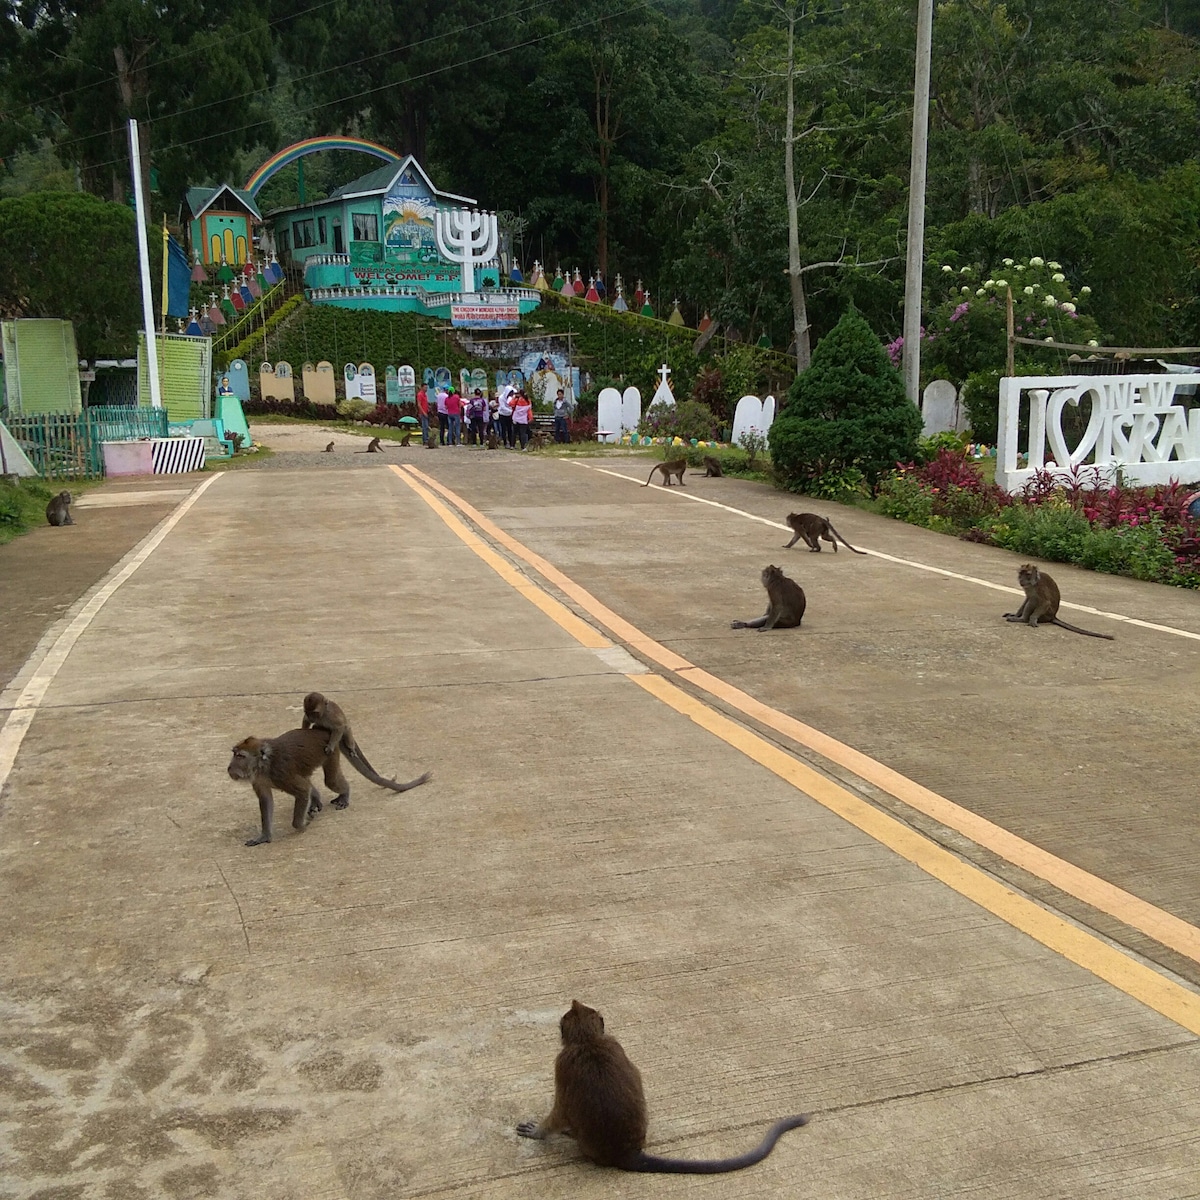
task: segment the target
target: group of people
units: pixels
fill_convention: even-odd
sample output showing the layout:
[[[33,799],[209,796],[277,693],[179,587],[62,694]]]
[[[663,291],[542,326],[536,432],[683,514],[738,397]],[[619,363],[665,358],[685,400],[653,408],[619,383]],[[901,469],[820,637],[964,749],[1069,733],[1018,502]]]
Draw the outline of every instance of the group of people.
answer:
[[[439,445],[464,445],[482,445],[489,433],[493,433],[502,446],[513,449],[527,450],[534,421],[533,404],[523,387],[507,383],[499,391],[486,394],[478,387],[465,400],[456,389],[436,388],[431,406],[429,390],[424,384],[416,391],[416,404],[423,442],[429,444],[431,436],[431,417],[437,417]],[[572,405],[566,400],[564,389],[559,388],[554,403],[554,429],[556,442],[571,442],[568,420]]]

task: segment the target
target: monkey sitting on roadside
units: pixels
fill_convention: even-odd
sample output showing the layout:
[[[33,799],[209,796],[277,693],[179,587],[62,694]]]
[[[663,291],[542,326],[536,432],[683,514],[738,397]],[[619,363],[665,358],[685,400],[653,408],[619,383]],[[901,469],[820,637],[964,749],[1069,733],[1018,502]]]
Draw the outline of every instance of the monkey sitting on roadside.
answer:
[[[707,455],[703,457],[703,461],[705,468],[704,477],[723,477],[723,470],[719,461],[713,456]],[[694,474],[700,474],[697,470]]]
[[[331,440],[326,446],[323,453],[332,453],[334,450],[335,442]]]
[[[345,715],[341,707],[318,692],[313,692],[306,695],[303,702],[304,712],[301,728],[325,730],[329,735],[325,749],[325,754],[333,754],[340,750],[360,774],[372,782],[395,791],[402,792],[426,782],[432,777],[432,772],[427,772],[419,778],[402,785],[380,776],[367,759],[355,739]],[[341,808],[347,805],[335,802],[333,806]]]
[[[51,526],[58,527],[75,524],[69,510],[72,502],[72,497],[69,491],[64,490],[51,499],[46,507],[46,517]]]
[[[766,630],[777,628],[791,628],[800,626],[806,606],[806,598],[802,588],[784,574],[779,566],[769,565],[762,570],[761,581],[768,594],[768,607],[764,616],[748,621],[734,621],[730,624],[732,629],[747,628]]]
[[[794,535],[784,548],[789,548],[802,537],[809,546],[811,552],[821,552],[820,539],[828,540],[837,554],[839,540],[855,553],[864,555],[867,553],[857,549],[845,540],[834,528],[828,519],[812,513],[794,513],[788,515],[786,519],[788,525],[792,528]]]
[[[357,453],[382,453],[381,444],[381,439],[378,437],[374,437],[369,442],[365,451],[360,451]]]
[[[534,432],[530,441],[530,447],[535,450],[543,448],[547,443],[545,432],[537,428]]]
[[[736,1157],[714,1160],[687,1160],[649,1155],[643,1151],[649,1122],[640,1073],[615,1038],[605,1033],[603,1018],[599,1012],[575,1000],[559,1022],[562,1045],[555,1062],[555,1100],[551,1111],[543,1121],[524,1121],[515,1128],[522,1137],[541,1139],[551,1133],[564,1132],[574,1136],[582,1153],[597,1164],[634,1172],[713,1174],[740,1170],[764,1160],[784,1132],[808,1123],[807,1115],[788,1116],[774,1124],[758,1147]]]
[[[412,434],[412,430],[406,430],[401,439],[400,442],[401,447],[408,447],[410,444]]]
[[[499,440],[494,429],[489,428],[487,435],[487,448],[490,450],[495,450],[499,448]]]
[[[661,472],[663,486],[670,486],[671,476],[675,475],[679,486],[683,486],[683,478],[687,465],[687,461],[684,457],[676,460],[666,461],[655,465],[650,474],[644,486],[648,486],[653,479],[656,472]]]
[[[1057,618],[1061,598],[1059,589],[1052,577],[1041,571],[1032,563],[1026,563],[1019,568],[1018,581],[1025,593],[1025,600],[1016,612],[1004,614],[1008,622],[1024,622],[1037,629],[1039,622],[1053,624],[1082,635],[1109,640],[1115,640],[1114,636],[1086,630],[1067,623]]]

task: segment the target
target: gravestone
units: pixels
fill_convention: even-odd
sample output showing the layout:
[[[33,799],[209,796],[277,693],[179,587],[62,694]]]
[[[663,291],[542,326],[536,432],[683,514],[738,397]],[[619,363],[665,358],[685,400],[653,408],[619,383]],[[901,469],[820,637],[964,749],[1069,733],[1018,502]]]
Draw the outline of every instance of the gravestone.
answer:
[[[621,428],[623,432],[636,432],[641,416],[641,393],[634,385],[625,389],[622,398]]]
[[[358,370],[354,363],[346,363],[344,369],[345,400],[361,398],[360,384]]]
[[[304,397],[312,403],[328,405],[334,405],[336,401],[335,374],[331,363],[323,360],[315,365],[306,362],[302,369],[302,384]]]
[[[928,437],[938,433],[954,431],[957,423],[958,407],[958,395],[954,384],[946,380],[938,379],[930,382],[924,390],[922,400],[923,434]]]
[[[745,395],[738,402],[735,412],[731,441],[734,445],[739,445],[744,434],[753,428],[762,434],[766,433],[764,406],[760,399],[753,395]]]
[[[607,443],[615,443],[619,438],[623,428],[623,401],[621,393],[615,387],[605,387],[599,394],[597,404],[597,418],[598,440]]]
[[[408,365],[404,365],[398,368],[397,377],[400,403],[414,402],[416,395],[416,376],[414,368]]]
[[[651,408],[660,403],[674,407],[676,402],[668,381],[672,369],[664,362],[658,372],[660,382],[651,401]]]
[[[235,359],[230,363],[226,373],[233,393],[244,404],[250,400],[250,389],[248,367],[242,359]]]
[[[479,389],[482,394],[486,397],[488,388],[487,371],[483,368],[477,367],[471,371],[469,384],[470,392],[465,394],[473,394],[475,389]]]
[[[398,405],[400,401],[397,368],[390,364],[385,367],[385,400],[388,405]]]
[[[373,406],[377,404],[377,394],[375,372],[372,364],[364,362],[358,365],[358,393],[360,398]]]
[[[274,387],[275,375],[273,363],[263,361],[260,365],[259,372],[259,379],[260,397],[264,400],[275,398],[275,391]]]
[[[776,409],[776,401],[774,396],[768,396],[763,402],[762,428],[764,433],[770,428],[775,417]]]
[[[276,363],[275,374],[275,389],[279,398],[290,401],[295,401],[295,386],[293,372],[289,362],[283,361]]]
[[[448,394],[451,389],[452,383],[452,375],[450,369],[444,366],[434,368],[432,381],[436,389],[445,390]]]

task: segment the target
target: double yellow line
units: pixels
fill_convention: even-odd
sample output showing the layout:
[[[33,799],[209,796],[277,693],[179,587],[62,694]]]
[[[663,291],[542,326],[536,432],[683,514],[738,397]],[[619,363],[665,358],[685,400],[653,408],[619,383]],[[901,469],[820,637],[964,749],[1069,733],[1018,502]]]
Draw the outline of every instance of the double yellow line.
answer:
[[[846,745],[766,705],[698,667],[637,629],[536,553],[521,544],[459,496],[413,466],[390,467],[467,546],[531,603],[588,649],[605,649],[614,643],[515,568],[443,503],[442,496],[487,536],[537,572],[629,648],[757,722],[780,733],[1011,862],[1199,963],[1200,929],[1031,844]],[[1195,1034],[1200,1035],[1200,995],[1009,888],[890,815],[879,810],[783,750],[720,713],[658,674],[627,674],[632,682],[787,782],[818,803],[1004,921]]]

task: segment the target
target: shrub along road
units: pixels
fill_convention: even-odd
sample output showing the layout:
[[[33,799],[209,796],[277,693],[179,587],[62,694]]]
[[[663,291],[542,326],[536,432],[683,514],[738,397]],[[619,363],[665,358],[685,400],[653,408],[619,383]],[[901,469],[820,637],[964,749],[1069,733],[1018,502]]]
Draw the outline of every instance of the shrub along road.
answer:
[[[815,1114],[756,1169],[702,1184],[714,1196],[1192,1196],[1200,1006],[1195,958],[1197,824],[1189,788],[1197,767],[1191,724],[1200,678],[1200,619],[1191,594],[1054,567],[1067,599],[1177,629],[1177,634],[1069,612],[1066,619],[1117,634],[1114,643],[1006,624],[1017,559],[849,509],[829,513],[850,542],[962,578],[879,557],[781,550],[789,498],[746,481],[690,479],[681,493],[641,487],[644,460],[565,462],[526,453],[392,448],[342,469],[304,470],[302,440],[288,434],[297,456],[217,478],[95,615],[64,658],[17,676],[47,684],[37,714],[14,713],[0,734],[4,847],[0,884],[10,917],[1,955],[6,1178],[16,1194],[364,1197],[660,1195],[684,1185],[612,1175],[577,1162],[569,1142],[521,1143],[512,1125],[549,1107],[557,1018],[574,996],[599,1007],[645,1076],[655,1152],[695,1156],[738,1152],[787,1111]],[[273,845],[245,849],[258,820],[252,793],[223,772],[233,742],[297,725],[302,694],[315,687],[342,701],[373,764],[405,778],[432,767],[431,785],[397,798],[355,777],[351,808],[322,813],[302,837],[280,819]],[[779,562],[809,593],[803,628],[760,635],[727,627],[765,607],[758,572]]]

